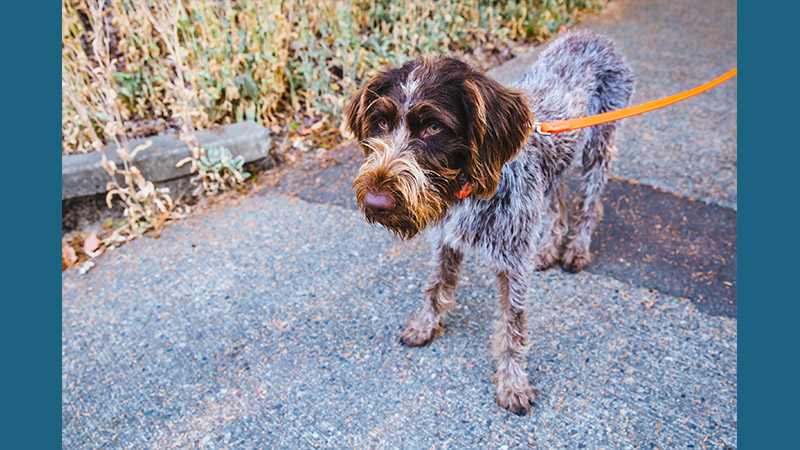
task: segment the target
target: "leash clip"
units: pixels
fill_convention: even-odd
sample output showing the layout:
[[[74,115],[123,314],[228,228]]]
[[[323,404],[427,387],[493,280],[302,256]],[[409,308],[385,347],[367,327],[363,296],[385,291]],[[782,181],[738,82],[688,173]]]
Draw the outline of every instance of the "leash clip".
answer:
[[[553,133],[542,131],[541,127],[542,123],[540,122],[534,122],[534,128],[535,132],[541,135],[548,136],[552,134]]]

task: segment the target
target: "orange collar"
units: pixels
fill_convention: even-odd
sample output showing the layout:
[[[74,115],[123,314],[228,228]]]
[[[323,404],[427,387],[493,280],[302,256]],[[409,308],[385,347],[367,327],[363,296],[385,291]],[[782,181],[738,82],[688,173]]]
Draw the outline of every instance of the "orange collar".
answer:
[[[466,183],[456,195],[457,198],[462,199],[467,198],[465,197],[469,196],[473,189],[474,189],[471,183]]]

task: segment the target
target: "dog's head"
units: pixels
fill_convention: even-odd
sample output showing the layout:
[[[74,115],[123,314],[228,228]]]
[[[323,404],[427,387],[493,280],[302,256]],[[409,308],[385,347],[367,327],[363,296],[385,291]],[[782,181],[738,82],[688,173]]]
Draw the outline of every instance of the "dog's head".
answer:
[[[345,123],[361,145],[366,157],[354,182],[358,203],[370,223],[379,222],[403,239],[409,239],[427,226],[438,221],[456,200],[456,195],[465,184],[472,188],[472,194],[484,198],[491,197],[499,182],[503,165],[514,157],[528,134],[533,118],[522,94],[501,85],[458,60],[443,56],[419,57],[401,67],[382,71],[371,79],[350,99],[345,109]]]

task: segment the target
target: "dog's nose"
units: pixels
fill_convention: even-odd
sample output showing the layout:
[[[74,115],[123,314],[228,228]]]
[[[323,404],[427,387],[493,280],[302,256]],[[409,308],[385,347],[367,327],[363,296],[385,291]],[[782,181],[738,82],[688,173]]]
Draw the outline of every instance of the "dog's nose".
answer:
[[[395,205],[394,197],[385,191],[379,191],[375,192],[366,192],[364,199],[364,205],[376,213],[385,214],[394,209]]]

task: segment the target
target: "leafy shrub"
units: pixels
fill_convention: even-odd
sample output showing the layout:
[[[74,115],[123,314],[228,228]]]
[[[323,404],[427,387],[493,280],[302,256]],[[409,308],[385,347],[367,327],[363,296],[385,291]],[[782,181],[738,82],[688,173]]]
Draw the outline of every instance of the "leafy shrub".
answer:
[[[451,0],[420,2],[416,0],[272,0],[250,1],[196,0],[106,0],[103,12],[104,43],[114,65],[110,81],[127,134],[147,134],[144,124],[155,128],[179,125],[190,116],[194,129],[251,119],[266,125],[280,121],[280,116],[293,113],[324,119],[336,126],[345,100],[354,87],[385,64],[398,65],[422,53],[467,53],[482,45],[507,44],[515,40],[542,40],[573,20],[580,10],[599,8],[605,0],[543,0],[539,1]],[[94,31],[87,0],[62,0],[62,154],[92,151],[110,140],[107,109],[95,95],[96,87],[88,74],[99,67],[91,53]]]

